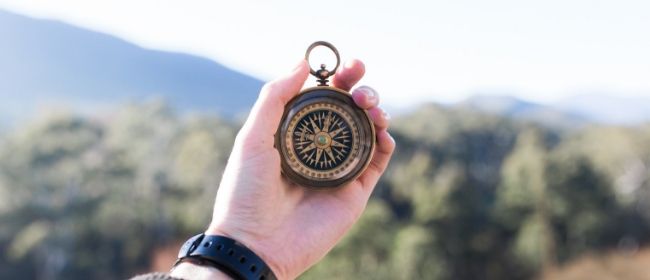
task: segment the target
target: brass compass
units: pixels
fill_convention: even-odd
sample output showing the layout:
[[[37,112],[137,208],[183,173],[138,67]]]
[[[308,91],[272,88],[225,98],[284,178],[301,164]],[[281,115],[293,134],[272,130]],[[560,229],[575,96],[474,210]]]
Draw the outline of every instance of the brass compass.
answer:
[[[318,78],[318,86],[309,88],[302,91],[287,104],[280,125],[276,134],[275,145],[281,154],[282,172],[292,181],[300,185],[315,187],[337,187],[357,178],[367,167],[371,159],[375,145],[375,130],[367,112],[355,104],[350,93],[334,87],[328,86],[328,78],[334,75],[340,64],[340,57],[338,52],[332,44],[319,40],[308,47],[305,57],[308,62],[311,51],[316,47],[321,46],[329,48],[336,56],[337,62],[335,67],[331,70],[326,70],[326,65],[322,64],[319,70],[310,69],[311,74]]]

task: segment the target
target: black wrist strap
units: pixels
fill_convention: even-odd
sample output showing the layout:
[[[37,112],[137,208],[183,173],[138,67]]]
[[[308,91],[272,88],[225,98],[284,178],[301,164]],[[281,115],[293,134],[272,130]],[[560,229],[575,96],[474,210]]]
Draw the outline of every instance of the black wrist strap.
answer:
[[[178,259],[174,266],[186,259],[198,259],[219,269],[236,279],[249,280],[275,280],[276,278],[272,271],[264,261],[253,252],[242,244],[228,237],[200,234],[191,238],[184,243],[179,252]]]

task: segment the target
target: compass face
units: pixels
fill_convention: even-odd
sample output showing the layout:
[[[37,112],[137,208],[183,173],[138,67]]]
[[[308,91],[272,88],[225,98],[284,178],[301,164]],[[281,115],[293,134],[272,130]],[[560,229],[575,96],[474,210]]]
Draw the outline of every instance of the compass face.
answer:
[[[349,93],[339,91],[329,87],[316,87],[304,91],[287,105],[283,119],[276,135],[276,145],[282,156],[282,171],[293,181],[301,185],[319,187],[334,187],[339,186],[357,177],[368,165],[374,146],[374,128],[366,112],[355,105]]]
[[[335,111],[321,110],[317,110],[308,112],[298,121],[293,133],[293,142],[294,152],[300,162],[304,165],[312,169],[322,171],[335,169],[343,163],[349,156],[352,149],[353,134],[349,123]]]
[[[333,104],[319,103],[307,106],[298,112],[292,119],[289,124],[286,137],[287,146],[293,148],[288,150],[288,155],[292,168],[299,173],[315,179],[323,179],[336,177],[344,172],[351,166],[351,162],[357,157],[359,151],[358,144],[358,129],[351,115],[341,107]]]

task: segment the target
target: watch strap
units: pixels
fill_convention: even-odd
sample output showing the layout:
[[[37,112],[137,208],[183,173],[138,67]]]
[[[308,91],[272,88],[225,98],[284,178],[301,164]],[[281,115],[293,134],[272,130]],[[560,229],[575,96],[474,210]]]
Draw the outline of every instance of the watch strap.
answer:
[[[178,257],[177,264],[188,258],[197,258],[214,266],[237,279],[253,280],[275,280],[276,278],[272,271],[264,261],[252,251],[240,243],[233,239],[223,236],[199,234],[191,238],[184,243],[179,252]]]

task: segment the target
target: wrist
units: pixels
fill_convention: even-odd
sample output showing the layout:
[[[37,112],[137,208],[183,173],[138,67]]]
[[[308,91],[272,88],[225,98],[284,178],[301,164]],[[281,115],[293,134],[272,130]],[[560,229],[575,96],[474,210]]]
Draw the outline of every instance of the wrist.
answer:
[[[189,238],[181,247],[178,254],[177,265],[187,262],[202,266],[210,266],[215,268],[235,279],[253,279],[276,280],[277,277],[271,267],[257,254],[241,242],[223,234],[214,234],[210,231],[208,234],[202,233]]]
[[[226,280],[230,280],[234,279],[222,271],[214,267],[195,263],[188,261],[184,261],[173,268],[171,272],[170,271],[170,276],[185,279],[195,279],[200,280],[205,279]]]
[[[273,258],[271,253],[265,248],[269,248],[268,244],[264,244],[260,239],[247,233],[234,230],[226,230],[227,227],[211,224],[205,232],[206,235],[218,235],[227,237],[233,239],[242,244],[262,259],[275,275],[277,279],[288,279],[287,275],[287,270]]]

